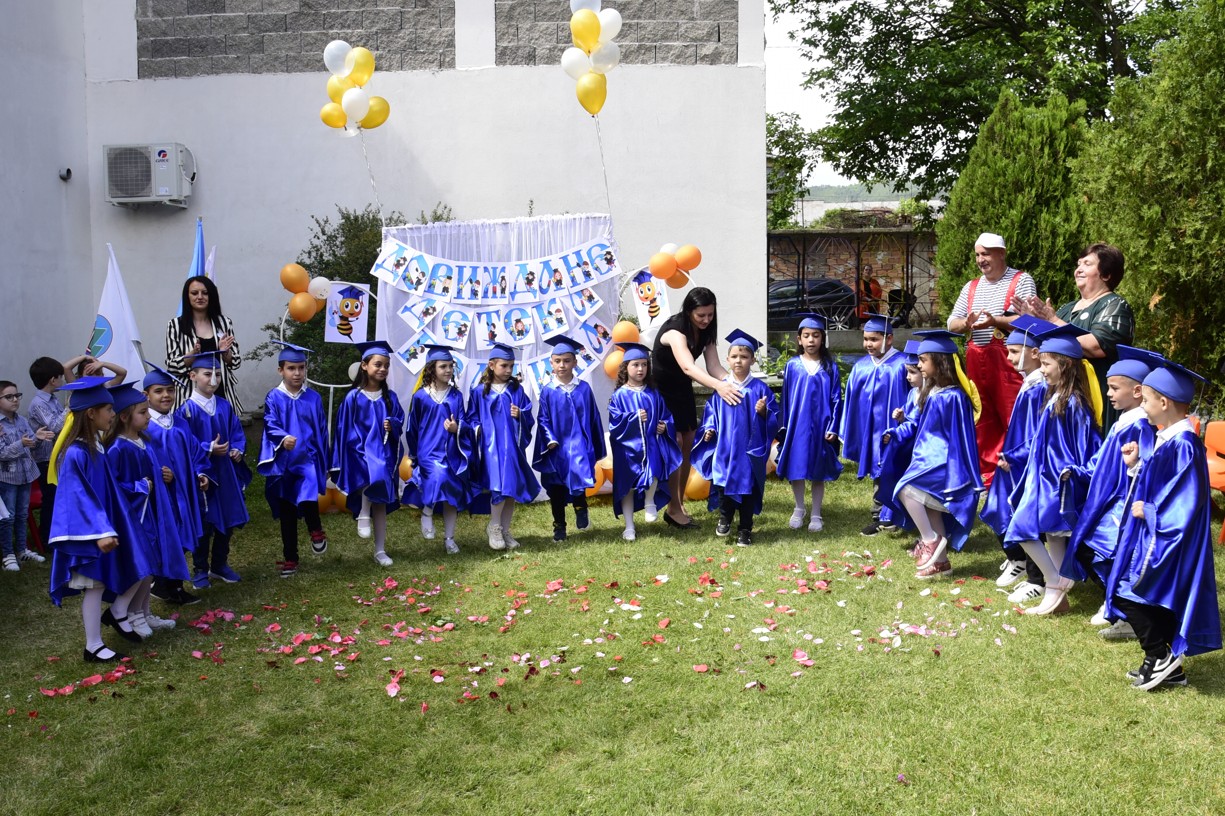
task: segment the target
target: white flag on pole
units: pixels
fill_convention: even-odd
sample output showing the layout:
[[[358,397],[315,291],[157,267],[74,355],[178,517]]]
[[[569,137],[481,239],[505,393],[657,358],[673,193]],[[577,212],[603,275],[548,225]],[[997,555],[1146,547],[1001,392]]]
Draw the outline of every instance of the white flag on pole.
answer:
[[[214,267],[216,247],[215,246],[210,249],[205,265],[204,276],[216,283],[214,275]]]
[[[109,256],[107,276],[102,293],[88,350],[90,356],[122,366],[127,370],[126,382],[138,380],[144,377],[140,336],[123,280],[111,245],[107,244]]]

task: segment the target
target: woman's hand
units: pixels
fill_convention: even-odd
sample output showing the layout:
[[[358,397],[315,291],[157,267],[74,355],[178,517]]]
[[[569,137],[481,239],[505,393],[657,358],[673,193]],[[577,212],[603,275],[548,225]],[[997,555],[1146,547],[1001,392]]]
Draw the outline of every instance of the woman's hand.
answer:
[[[230,352],[234,343],[233,335],[227,334],[223,334],[218,339],[218,351],[225,353]]]
[[[739,405],[743,398],[743,396],[739,388],[730,382],[722,381],[714,390],[723,401],[729,405],[734,406]]]
[[[1055,309],[1050,301],[1034,296],[1023,301],[1019,298],[1014,298],[1014,305],[1018,303],[1023,303],[1025,311],[1021,312],[1049,322],[1056,318]]]
[[[118,547],[118,538],[111,536],[97,540],[97,548],[103,553],[109,553]]]
[[[201,353],[201,342],[197,339],[194,343],[191,352],[185,355],[184,356],[184,360],[189,363],[192,359]]]

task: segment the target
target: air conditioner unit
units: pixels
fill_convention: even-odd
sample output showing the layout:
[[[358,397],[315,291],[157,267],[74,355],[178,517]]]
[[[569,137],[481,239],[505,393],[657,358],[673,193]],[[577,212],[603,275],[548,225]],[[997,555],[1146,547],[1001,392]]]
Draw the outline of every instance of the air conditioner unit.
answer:
[[[178,143],[151,143],[147,144],[104,145],[104,163],[107,189],[106,202],[121,206],[156,203],[186,208],[196,176],[196,162],[190,150]]]

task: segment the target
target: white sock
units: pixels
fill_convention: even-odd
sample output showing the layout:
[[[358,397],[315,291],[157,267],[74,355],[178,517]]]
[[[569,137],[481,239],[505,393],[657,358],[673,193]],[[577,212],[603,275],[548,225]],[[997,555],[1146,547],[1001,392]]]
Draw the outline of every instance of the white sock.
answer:
[[[930,522],[926,506],[922,503],[904,492],[901,497],[901,502],[918,529],[922,542],[936,541],[937,535]]]
[[[138,581],[126,590],[123,594],[119,595],[111,605],[110,609],[112,614],[117,620],[126,618],[129,609],[136,594],[140,588],[142,582]],[[131,627],[124,621],[120,623],[121,630],[126,624],[129,631]]]
[[[657,480],[652,480],[646,490],[644,498],[644,504],[647,506],[655,506],[654,498],[658,483]]]
[[[1046,547],[1039,541],[1024,541],[1021,545],[1027,555],[1042,572],[1045,583],[1049,586],[1055,586],[1061,579],[1058,569]]]
[[[367,497],[363,491],[361,498],[361,507],[359,511],[359,518],[365,517],[366,518],[370,518],[372,513],[372,505],[368,497]]]
[[[635,526],[633,517],[634,513],[634,495],[632,492],[624,496],[621,503],[622,510],[622,514],[625,524],[625,529],[631,533],[635,532]]]
[[[504,535],[509,536],[515,507],[515,499],[505,498],[501,504],[500,525],[502,526]]]
[[[818,518],[822,518],[822,510],[825,488],[825,481],[813,481],[811,484],[812,506],[812,516]],[[801,497],[797,499],[797,507],[802,505],[802,493]]]
[[[372,525],[374,541],[374,550],[376,554],[385,553],[386,525],[386,506],[380,503],[378,504],[370,504],[369,509]],[[363,496],[363,508],[366,508],[368,500]]]
[[[153,577],[147,577],[140,582],[138,591],[134,598],[130,608],[148,617],[150,613],[150,606],[151,590],[153,581]]]
[[[790,482],[793,492],[794,502],[796,510],[802,512],[805,507],[805,484],[804,480],[793,480]],[[819,514],[815,500],[816,483],[814,481],[814,513]]]
[[[90,589],[84,590],[81,613],[85,636],[85,648],[94,653],[105,646],[101,634],[101,620],[103,588],[97,587]]]
[[[444,505],[443,513],[445,532],[445,537],[453,540],[458,513],[457,509],[449,505]]]

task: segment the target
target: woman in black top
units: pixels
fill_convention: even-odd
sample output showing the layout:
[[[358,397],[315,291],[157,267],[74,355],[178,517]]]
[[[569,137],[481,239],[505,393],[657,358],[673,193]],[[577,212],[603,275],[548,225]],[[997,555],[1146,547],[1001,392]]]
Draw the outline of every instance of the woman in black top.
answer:
[[[690,455],[698,422],[693,390],[694,381],[712,388],[727,404],[736,405],[743,399],[738,389],[724,379],[728,374],[718,358],[716,299],[712,291],[701,286],[691,290],[684,299],[681,313],[673,316],[663,323],[655,340],[652,357],[652,371],[657,387],[674,418],[677,442],[682,454],[682,465],[669,479],[670,502],[664,514],[664,520],[671,526],[686,528],[698,526],[684,509],[684,492],[690,472]],[[696,359],[704,358],[705,372],[697,366]]]
[[[238,399],[235,373],[242,361],[231,320],[222,313],[218,290],[211,280],[203,276],[195,276],[187,279],[183,287],[180,315],[168,321],[166,337],[166,368],[178,381],[178,397],[176,405],[180,405],[189,398],[191,391],[188,375],[194,357],[202,353],[220,352],[223,365],[220,370],[220,383],[216,393],[229,401],[237,414],[241,414],[242,407]]]

